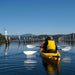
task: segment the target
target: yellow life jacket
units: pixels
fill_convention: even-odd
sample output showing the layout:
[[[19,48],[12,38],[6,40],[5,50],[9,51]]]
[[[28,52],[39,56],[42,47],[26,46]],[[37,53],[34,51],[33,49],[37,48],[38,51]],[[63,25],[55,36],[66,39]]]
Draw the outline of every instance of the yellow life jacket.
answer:
[[[55,51],[56,49],[55,41],[53,40],[48,40],[47,50],[51,50]]]

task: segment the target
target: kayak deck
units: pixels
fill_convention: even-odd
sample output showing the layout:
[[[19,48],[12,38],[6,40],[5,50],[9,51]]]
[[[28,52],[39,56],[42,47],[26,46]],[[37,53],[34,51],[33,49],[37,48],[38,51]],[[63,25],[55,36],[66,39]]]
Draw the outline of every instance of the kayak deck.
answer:
[[[57,53],[48,53],[42,52],[41,48],[40,50],[41,56],[47,60],[53,63],[58,64],[60,63],[60,54],[58,50],[57,49]]]

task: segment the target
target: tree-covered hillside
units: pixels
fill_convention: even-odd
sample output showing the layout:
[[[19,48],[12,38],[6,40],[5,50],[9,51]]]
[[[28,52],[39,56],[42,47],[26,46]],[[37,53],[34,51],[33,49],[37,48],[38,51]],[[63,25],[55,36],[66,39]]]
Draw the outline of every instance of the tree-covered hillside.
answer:
[[[0,33],[0,40],[4,40],[4,36]]]

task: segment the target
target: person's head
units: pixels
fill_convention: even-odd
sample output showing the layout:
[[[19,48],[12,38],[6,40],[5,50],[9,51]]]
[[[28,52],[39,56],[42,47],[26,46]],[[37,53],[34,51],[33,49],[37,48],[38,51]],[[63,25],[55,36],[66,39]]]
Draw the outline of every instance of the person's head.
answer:
[[[52,36],[48,36],[47,40],[53,40],[53,37]]]

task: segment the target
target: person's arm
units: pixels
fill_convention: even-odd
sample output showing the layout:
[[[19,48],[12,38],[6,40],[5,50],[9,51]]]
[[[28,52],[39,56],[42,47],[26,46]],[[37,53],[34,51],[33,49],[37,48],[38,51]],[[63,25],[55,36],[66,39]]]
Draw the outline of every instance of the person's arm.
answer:
[[[47,46],[48,45],[48,41],[47,40],[44,44],[44,46]]]
[[[42,48],[44,47],[44,43],[39,47]]]
[[[58,50],[57,45],[56,46],[56,50]]]
[[[55,52],[57,52],[58,49],[56,43],[55,46],[56,44],[56,48]]]
[[[47,48],[48,42],[47,40],[44,44],[43,48],[46,52]]]

